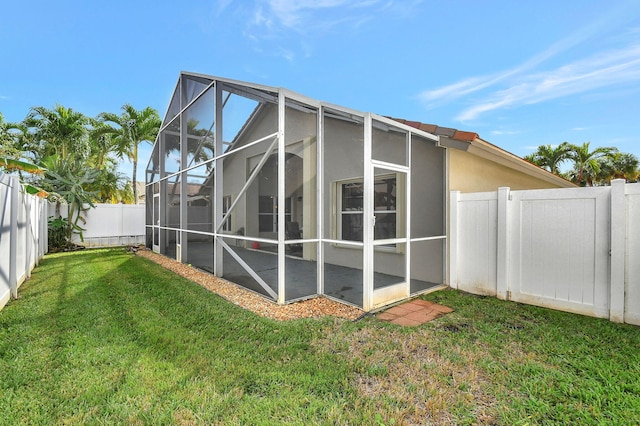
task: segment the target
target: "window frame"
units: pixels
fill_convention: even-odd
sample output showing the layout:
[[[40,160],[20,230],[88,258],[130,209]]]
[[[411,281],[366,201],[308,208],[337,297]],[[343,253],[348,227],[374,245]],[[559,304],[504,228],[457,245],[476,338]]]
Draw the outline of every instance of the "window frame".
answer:
[[[342,220],[344,214],[357,214],[364,215],[364,206],[361,210],[353,211],[349,211],[343,210],[343,190],[346,185],[357,183],[364,187],[364,178],[361,177],[347,179],[334,181],[331,184],[331,210],[333,213],[331,216],[331,235],[334,240],[343,240]],[[374,176],[374,187],[376,182],[386,179],[392,178],[396,178],[396,203],[395,210],[374,210],[374,217],[377,213],[382,214],[395,214],[395,219],[396,237],[400,228],[406,221],[405,217],[406,211],[406,188],[405,173],[393,172]],[[394,244],[376,245],[373,247],[377,251],[396,253],[404,253],[404,248],[405,244],[401,243]],[[333,246],[355,249],[360,247],[344,244],[337,243]],[[363,242],[355,240],[344,240],[346,242]]]
[[[228,212],[229,208],[232,204],[233,199],[232,195],[223,195],[222,200],[222,217]],[[221,230],[221,232],[225,232],[230,233],[232,232],[232,215],[231,213],[223,223]]]
[[[261,211],[262,203],[260,199],[258,203],[258,227],[260,233],[278,233],[278,212],[279,210],[278,197],[268,195],[264,196],[260,195],[259,198],[265,197],[271,199],[271,211]],[[292,221],[292,197],[285,197],[285,223]],[[269,218],[271,225],[270,230],[262,229],[260,219],[261,217]]]

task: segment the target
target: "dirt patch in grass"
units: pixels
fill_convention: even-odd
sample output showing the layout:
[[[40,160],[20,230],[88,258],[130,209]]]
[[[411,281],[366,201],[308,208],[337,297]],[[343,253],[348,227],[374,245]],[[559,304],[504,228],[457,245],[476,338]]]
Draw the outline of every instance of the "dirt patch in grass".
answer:
[[[495,424],[494,413],[495,397],[487,391],[489,380],[480,369],[468,360],[487,355],[483,350],[474,353],[461,347],[451,346],[444,349],[433,343],[437,338],[431,329],[412,329],[410,333],[400,329],[367,327],[351,332],[339,332],[314,342],[317,348],[348,357],[357,372],[353,383],[364,398],[383,415],[385,422],[393,421],[400,424]]]
[[[192,281],[231,302],[262,316],[279,320],[289,320],[314,317],[331,316],[353,320],[362,315],[363,311],[354,307],[330,300],[324,297],[318,297],[285,305],[279,305],[253,292],[246,290],[238,285],[219,278],[193,267],[148,250],[138,250],[136,255],[146,258]]]

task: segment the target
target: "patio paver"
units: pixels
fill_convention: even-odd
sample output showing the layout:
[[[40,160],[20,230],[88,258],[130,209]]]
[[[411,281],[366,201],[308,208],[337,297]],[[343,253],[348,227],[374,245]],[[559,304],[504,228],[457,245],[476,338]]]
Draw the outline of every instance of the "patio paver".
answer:
[[[453,312],[454,309],[421,299],[416,299],[411,301],[400,304],[377,314],[376,318],[383,321],[387,321],[397,325],[408,326],[417,326],[433,320],[446,314]]]

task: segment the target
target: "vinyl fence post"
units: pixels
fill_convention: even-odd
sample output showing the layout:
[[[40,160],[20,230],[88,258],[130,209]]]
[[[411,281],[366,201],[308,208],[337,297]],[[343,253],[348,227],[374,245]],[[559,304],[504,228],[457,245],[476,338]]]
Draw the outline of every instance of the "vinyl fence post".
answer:
[[[43,222],[43,236],[42,251],[41,256],[44,256],[44,254],[48,253],[48,229],[49,225],[48,223],[50,215],[49,212],[51,205],[48,201],[43,200],[43,212],[41,218]]]
[[[496,259],[497,265],[496,269],[497,273],[496,280],[496,295],[498,299],[509,300],[510,296],[508,278],[509,255],[508,250],[509,221],[508,212],[508,205],[510,194],[510,187],[499,187],[498,192],[497,223],[497,255]]]
[[[459,221],[459,201],[460,191],[451,191],[450,198],[450,218],[449,241],[449,286],[454,289],[458,289],[458,243]]]
[[[36,259],[36,266],[38,266],[41,259],[44,253],[43,247],[46,240],[46,236],[47,230],[44,224],[46,224],[46,217],[44,213],[46,211],[47,203],[46,199],[39,197],[37,198],[38,206],[37,214],[38,232],[38,249]]]
[[[10,188],[11,205],[10,210],[10,233],[9,244],[10,248],[9,259],[9,284],[11,297],[15,299],[18,297],[17,290],[17,252],[18,246],[17,241],[19,237],[18,230],[18,214],[19,200],[20,184],[17,177],[9,176]]]
[[[24,199],[25,213],[25,272],[27,278],[31,276],[31,265],[32,243],[33,234],[32,231],[32,223],[31,218],[33,201],[30,196],[29,197],[25,191]]]
[[[624,323],[625,289],[625,267],[626,225],[625,184],[625,179],[616,179],[611,182],[610,203],[610,295],[609,317],[612,322]]]
[[[34,267],[37,267],[39,263],[40,244],[40,240],[42,236],[40,230],[41,229],[40,214],[41,198],[36,196],[33,201],[33,206],[32,206],[34,218],[33,226],[34,234]]]

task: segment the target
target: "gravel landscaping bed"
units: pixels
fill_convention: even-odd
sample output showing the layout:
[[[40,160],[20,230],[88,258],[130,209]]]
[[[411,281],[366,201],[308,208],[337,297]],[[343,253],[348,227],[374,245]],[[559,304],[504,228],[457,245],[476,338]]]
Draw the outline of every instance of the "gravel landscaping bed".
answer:
[[[319,317],[328,315],[353,320],[362,315],[364,311],[354,307],[330,300],[324,297],[318,297],[285,305],[280,305],[265,298],[238,285],[217,277],[193,267],[146,249],[137,250],[136,255],[144,257],[196,283],[210,291],[237,305],[262,316],[279,320],[289,320],[313,317]]]

